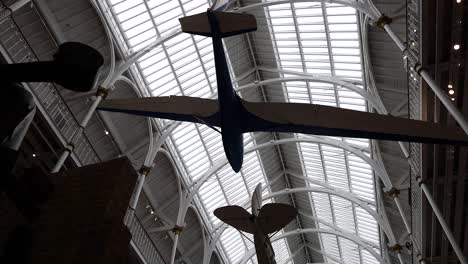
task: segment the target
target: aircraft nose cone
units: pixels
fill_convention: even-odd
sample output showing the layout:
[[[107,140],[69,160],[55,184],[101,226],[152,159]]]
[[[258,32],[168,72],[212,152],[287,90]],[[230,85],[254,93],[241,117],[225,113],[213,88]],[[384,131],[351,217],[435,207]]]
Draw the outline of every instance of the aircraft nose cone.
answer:
[[[242,153],[227,151],[226,154],[228,160],[233,170],[237,173],[241,170],[243,162],[243,153]]]
[[[242,161],[238,162],[240,161],[230,161],[230,164],[233,170],[237,173],[239,172],[242,166]]]

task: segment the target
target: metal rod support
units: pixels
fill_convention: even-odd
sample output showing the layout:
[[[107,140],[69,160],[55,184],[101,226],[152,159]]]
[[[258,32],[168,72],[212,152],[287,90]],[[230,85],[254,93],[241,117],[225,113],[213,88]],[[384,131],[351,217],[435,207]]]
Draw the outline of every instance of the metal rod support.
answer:
[[[395,203],[397,206],[399,212],[404,223],[405,227],[412,242],[419,260],[419,263],[424,264],[426,264],[426,261],[422,258],[419,245],[418,245],[416,240],[413,235],[412,230],[407,220],[402,207],[400,200],[398,196],[397,196],[393,198]]]
[[[416,72],[422,77],[438,98],[457,122],[462,128],[464,132],[468,134],[468,123],[461,112],[455,106],[450,100],[448,96],[445,93],[428,73],[425,69],[422,69]],[[385,25],[384,28],[389,35],[399,48],[402,52],[406,50],[406,46],[396,34],[392,30],[389,25]],[[418,63],[416,61],[412,63]]]
[[[426,197],[433,210],[433,211],[446,235],[447,238],[451,244],[455,252],[458,257],[461,264],[467,264],[467,262],[464,255],[462,250],[456,241],[456,239],[453,234],[444,218],[442,213],[438,207],[431,194],[427,186],[424,182],[423,183],[421,179],[419,176],[418,181],[422,190]]]
[[[459,111],[444,92],[435,81],[428,73],[425,69],[420,69],[416,71],[425,81],[449,112],[462,128],[464,132],[468,134],[468,124],[461,112]],[[419,177],[420,186],[423,191],[443,229],[461,263],[461,264],[465,264],[467,263],[462,251],[457,243],[440,210],[434,200],[429,190],[425,184],[421,182],[421,180]],[[392,30],[389,25],[385,25],[384,28],[389,35],[396,44],[402,51],[406,51],[406,46],[400,39]],[[416,61],[411,61],[415,66],[418,62]],[[407,58],[411,60],[417,60],[414,58]]]
[[[448,110],[453,117],[466,133],[468,134],[468,123],[461,112],[459,110],[451,101],[444,91],[440,88],[430,75],[428,74],[426,70],[422,69],[419,73],[420,75],[426,82],[428,84],[439,99]]]
[[[141,192],[142,191],[146,176],[145,174],[141,173],[139,173],[138,179],[138,183],[135,187],[134,194],[131,201],[130,205],[132,209],[136,210],[136,209]]]
[[[77,135],[77,133],[83,133],[84,131],[85,130],[81,128],[87,127],[86,126],[96,109],[98,105],[101,101],[102,100],[102,96],[97,96],[95,100],[88,111],[86,115],[80,124],[80,127],[78,127],[73,136],[69,140],[68,144],[72,144],[74,139]],[[65,161],[71,153],[71,149],[65,149],[62,153],[59,159],[55,165],[51,172],[54,173],[58,172],[63,165]]]
[[[177,231],[175,234],[174,243],[171,254],[170,263],[170,264],[174,264],[175,260],[176,250],[177,252],[177,246],[179,238],[179,234],[180,235]]]

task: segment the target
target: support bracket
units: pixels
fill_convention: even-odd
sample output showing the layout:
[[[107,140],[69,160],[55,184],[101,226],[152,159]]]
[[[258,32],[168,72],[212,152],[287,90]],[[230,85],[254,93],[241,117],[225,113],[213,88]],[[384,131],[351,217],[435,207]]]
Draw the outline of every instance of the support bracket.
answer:
[[[403,248],[400,244],[398,244],[398,243],[394,245],[389,247],[390,250],[396,253],[400,253]]]
[[[393,22],[392,18],[389,17],[384,14],[382,14],[377,20],[375,23],[376,26],[382,29],[384,29],[384,26],[389,24]]]
[[[385,194],[393,198],[395,198],[399,196],[400,192],[400,190],[395,188],[396,187],[392,187],[389,191],[385,192]]]
[[[181,226],[175,225],[173,229],[172,230],[173,233],[177,235],[180,235],[182,232],[184,228],[185,227]]]
[[[144,165],[142,165],[138,172],[144,176],[147,176],[150,172],[152,168]]]
[[[99,86],[97,90],[95,95],[98,96],[102,97],[105,100],[107,98],[109,91],[110,90],[101,86]]]

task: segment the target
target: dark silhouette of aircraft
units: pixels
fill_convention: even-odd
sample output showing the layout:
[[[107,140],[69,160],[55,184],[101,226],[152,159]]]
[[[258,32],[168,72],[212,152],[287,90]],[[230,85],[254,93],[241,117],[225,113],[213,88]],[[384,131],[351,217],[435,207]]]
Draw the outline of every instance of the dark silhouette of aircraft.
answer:
[[[104,58],[98,51],[91,47],[81,43],[75,42],[67,42],[60,45],[57,51],[53,56],[53,61],[41,61],[24,63],[8,64],[0,64],[0,81],[5,82],[54,82],[62,86],[67,89],[77,92],[85,92],[89,91],[95,86],[98,76],[99,71],[104,62]]]
[[[445,127],[437,124],[420,121],[318,105],[293,103],[260,103],[248,102],[240,98],[233,89],[226,61],[222,40],[224,38],[256,30],[256,19],[251,15],[217,11],[209,8],[207,12],[179,19],[183,32],[210,37],[212,38],[217,79],[218,99],[214,100],[182,96],[156,97],[108,100],[102,103],[98,109],[109,111],[204,124],[214,129],[221,128],[224,149],[229,162],[235,172],[240,171],[243,161],[243,133],[254,132],[286,132],[333,136],[364,138],[386,140],[450,144],[468,144],[468,136],[458,127]]]
[[[287,204],[277,203],[273,203],[267,204],[262,207],[262,188],[260,182],[257,186],[252,196],[252,214],[248,213],[244,208],[235,205],[218,208],[214,211],[214,215],[227,224],[241,231],[253,234],[254,238],[254,242],[258,263],[259,264],[276,264],[274,254],[269,235],[271,233],[275,233],[283,228],[297,216],[297,209]]]

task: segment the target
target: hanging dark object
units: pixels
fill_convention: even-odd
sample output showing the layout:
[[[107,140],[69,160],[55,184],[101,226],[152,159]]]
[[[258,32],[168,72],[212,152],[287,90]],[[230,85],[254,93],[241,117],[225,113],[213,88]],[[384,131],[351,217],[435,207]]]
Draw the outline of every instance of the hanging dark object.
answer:
[[[182,31],[192,34],[212,37],[212,39],[217,81],[218,99],[210,99],[182,96],[136,98],[107,100],[97,108],[101,110],[204,124],[221,133],[226,157],[235,172],[239,172],[242,166],[244,153],[243,134],[253,132],[278,132],[297,133],[328,136],[350,137],[412,142],[447,144],[468,145],[468,135],[458,127],[447,127],[440,124],[357,111],[333,107],[311,104],[271,102],[248,102],[239,97],[233,88],[223,45],[222,38],[253,31],[257,28],[255,18],[251,15],[208,10],[207,12],[186,17],[180,19]]]
[[[270,234],[278,232],[293,220],[298,214],[297,209],[288,204],[276,203],[270,203],[262,206],[262,186],[259,182],[252,196],[251,206],[252,214],[248,212],[242,207],[235,205],[226,206],[218,208],[214,211],[214,215],[220,220],[236,229],[253,235],[258,264],[276,264],[274,251],[270,239]]]
[[[0,80],[4,82],[54,82],[62,86],[67,89],[78,92],[86,92],[92,89],[97,80],[98,72],[104,61],[103,57],[98,51],[91,47],[81,43],[73,42],[67,42],[60,45],[58,50],[54,55],[52,61],[33,62],[29,63],[5,64],[0,64]]]
[[[10,176],[16,162],[19,147],[34,117],[35,111],[35,105],[32,95],[25,89],[19,85],[7,82],[2,84],[2,95],[0,98],[0,109],[2,124],[0,127],[0,175],[3,177],[0,186],[1,188],[6,183],[5,179]]]

